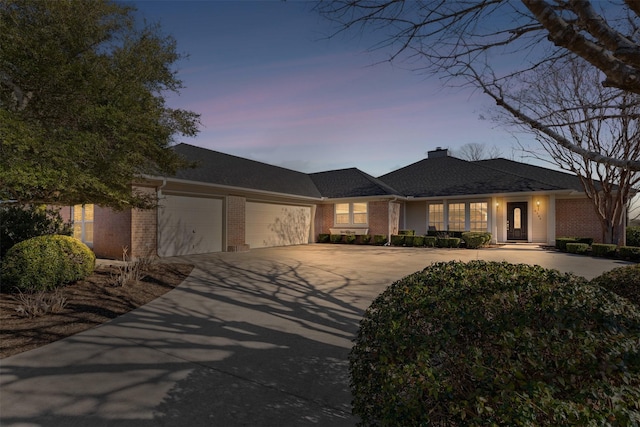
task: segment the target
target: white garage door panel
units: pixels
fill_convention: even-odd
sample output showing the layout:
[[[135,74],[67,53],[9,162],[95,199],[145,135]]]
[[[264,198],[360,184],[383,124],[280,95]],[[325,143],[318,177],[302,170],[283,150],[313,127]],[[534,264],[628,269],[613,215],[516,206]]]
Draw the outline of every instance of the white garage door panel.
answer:
[[[158,214],[158,254],[162,257],[215,252],[222,251],[222,235],[223,201],[219,199],[214,199],[168,195],[160,203]]]
[[[247,202],[245,211],[246,227],[246,242],[253,248],[307,244],[309,240],[311,217],[311,208],[307,207],[251,202]]]

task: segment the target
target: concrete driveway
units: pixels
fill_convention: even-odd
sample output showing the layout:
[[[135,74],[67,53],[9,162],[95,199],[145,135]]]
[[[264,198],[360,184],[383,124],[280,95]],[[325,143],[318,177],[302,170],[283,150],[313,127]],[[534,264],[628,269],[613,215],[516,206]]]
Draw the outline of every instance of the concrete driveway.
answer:
[[[625,263],[549,252],[527,245],[478,250],[425,249],[328,245],[312,245],[254,250],[247,253],[223,253],[174,258],[195,263],[196,268],[181,286],[143,307],[106,324],[62,340],[0,361],[0,426],[209,426],[354,426],[357,420],[351,415],[347,356],[360,319],[373,298],[392,282],[437,261],[480,259],[530,263],[572,272],[590,278]]]

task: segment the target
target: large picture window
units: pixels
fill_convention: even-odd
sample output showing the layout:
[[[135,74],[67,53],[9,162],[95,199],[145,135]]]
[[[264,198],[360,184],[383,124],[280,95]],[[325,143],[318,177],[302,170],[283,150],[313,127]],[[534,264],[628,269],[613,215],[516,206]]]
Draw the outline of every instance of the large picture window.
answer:
[[[428,224],[429,228],[435,229],[437,231],[444,231],[444,204],[428,204]]]
[[[488,202],[473,202],[469,204],[469,227],[470,231],[487,231],[488,223]]]
[[[84,205],[77,205],[73,206],[73,236],[89,246],[92,246],[93,242],[94,207],[93,203]]]
[[[465,203],[452,203],[448,205],[448,230],[453,231],[465,231]]]
[[[360,202],[356,203],[339,203],[335,204],[335,225],[352,226],[364,226],[368,224],[368,204],[365,202]]]

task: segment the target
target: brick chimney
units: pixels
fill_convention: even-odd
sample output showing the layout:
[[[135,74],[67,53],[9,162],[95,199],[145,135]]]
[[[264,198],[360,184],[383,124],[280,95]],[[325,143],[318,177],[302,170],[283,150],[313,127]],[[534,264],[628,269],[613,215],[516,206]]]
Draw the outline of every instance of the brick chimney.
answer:
[[[449,155],[449,150],[446,148],[438,147],[434,150],[430,151],[428,151],[428,157],[429,159],[436,158],[448,157]]]

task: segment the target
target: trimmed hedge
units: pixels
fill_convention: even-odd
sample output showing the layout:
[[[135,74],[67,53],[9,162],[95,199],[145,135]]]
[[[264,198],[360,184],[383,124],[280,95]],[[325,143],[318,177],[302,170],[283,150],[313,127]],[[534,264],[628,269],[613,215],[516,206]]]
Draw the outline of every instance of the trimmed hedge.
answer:
[[[615,257],[617,249],[617,245],[613,244],[609,244],[594,243],[592,246],[592,255],[599,257]]]
[[[626,232],[626,244],[627,246],[631,246],[640,247],[640,226],[634,226],[630,227],[627,227]]]
[[[416,247],[423,247],[425,243],[425,239],[424,236],[414,236],[413,239],[413,246]]]
[[[462,234],[462,239],[465,243],[468,249],[476,249],[486,245],[491,241],[491,234],[487,232],[466,232]]]
[[[326,243],[330,242],[330,234],[322,233],[318,235],[318,243]]]
[[[415,235],[415,230],[399,230],[398,233],[400,235],[412,236]]]
[[[460,426],[514,425],[529,426],[591,425],[637,425],[640,419],[640,310],[627,300],[579,277],[535,266],[478,261],[462,262],[438,263],[396,282],[374,300],[362,319],[355,343],[349,357],[354,411],[361,419],[360,425],[399,426],[445,425]]]
[[[7,253],[2,261],[1,278],[2,288],[10,290],[15,287],[23,291],[36,291],[53,289],[59,286],[85,278],[93,272],[95,264],[95,255],[86,245],[79,240],[72,237],[59,235],[47,235],[28,239],[13,246]]]
[[[436,247],[438,238],[434,236],[425,236],[424,241],[424,245],[427,247]]]
[[[344,236],[344,242],[348,244],[354,244],[356,240],[356,235],[352,234],[348,234]]]
[[[639,307],[640,305],[640,264],[635,264],[616,268],[605,273],[593,279],[591,283],[601,286],[619,295],[628,299]]]
[[[440,248],[458,248],[460,245],[461,239],[456,237],[444,237],[442,238],[437,238],[436,242],[436,246]]]
[[[330,242],[333,243],[342,243],[343,241],[343,235],[339,234],[331,234],[330,237]]]
[[[566,248],[567,243],[575,243],[577,242],[575,238],[567,237],[558,237],[560,238],[556,238],[555,245],[555,247],[559,250],[563,252],[567,252],[567,246]]]
[[[640,247],[630,246],[622,246],[618,248],[618,254],[622,259],[634,262],[640,262]]]
[[[364,234],[366,235],[359,235],[358,238],[357,243],[362,244],[369,244],[371,241],[372,236],[368,234]]]
[[[585,243],[567,243],[566,246],[567,252],[573,254],[585,254],[587,253],[589,249],[589,245]]]
[[[407,236],[403,235],[391,235],[391,245],[394,246],[404,246],[405,238]]]
[[[384,235],[375,235],[373,236],[374,242],[374,244],[380,246],[385,245],[387,242],[387,237]]]

